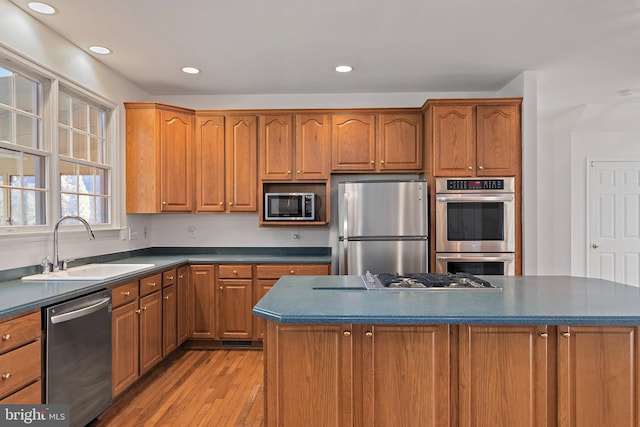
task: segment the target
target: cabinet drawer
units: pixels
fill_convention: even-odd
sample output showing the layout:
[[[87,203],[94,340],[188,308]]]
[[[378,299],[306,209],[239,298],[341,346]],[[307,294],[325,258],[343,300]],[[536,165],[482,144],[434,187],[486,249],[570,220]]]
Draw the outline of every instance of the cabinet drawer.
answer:
[[[112,290],[112,307],[115,308],[135,300],[138,296],[138,282],[134,281],[126,284],[115,287]]]
[[[173,270],[169,270],[162,273],[162,286],[165,287],[176,284],[177,273],[176,275],[176,269],[171,269]]]
[[[158,290],[162,288],[162,274],[159,274],[147,277],[140,280],[140,290],[139,294],[142,296],[146,295]]]
[[[219,278],[229,278],[233,279],[238,278],[252,278],[252,265],[219,265]]]
[[[41,372],[41,342],[37,341],[4,354],[0,356],[0,397],[4,397],[32,382],[40,378]]]
[[[329,275],[329,266],[326,264],[305,264],[279,265],[273,264],[275,265],[258,265],[256,268],[256,277],[259,279],[278,279],[282,276],[287,275],[298,275],[302,276],[313,275]]]
[[[42,401],[42,384],[39,380],[34,383],[10,395],[5,398],[0,400],[0,404],[40,404]]]
[[[4,352],[37,339],[41,336],[41,321],[40,312],[36,312],[25,316],[18,317],[0,324],[0,353]]]

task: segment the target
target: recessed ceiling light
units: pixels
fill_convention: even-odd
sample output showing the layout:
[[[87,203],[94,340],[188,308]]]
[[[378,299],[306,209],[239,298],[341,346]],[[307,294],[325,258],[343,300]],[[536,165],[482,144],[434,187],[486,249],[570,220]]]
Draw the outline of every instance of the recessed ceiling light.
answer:
[[[96,45],[94,45],[89,47],[89,50],[94,53],[102,55],[106,55],[111,53],[111,50],[108,48],[102,46]]]
[[[338,72],[342,73],[346,73],[352,71],[353,68],[351,66],[347,65],[340,65],[334,68]]]
[[[57,12],[55,8],[48,4],[40,2],[28,2],[28,7],[32,10],[38,13],[45,14],[49,15],[54,14]]]
[[[190,66],[186,66],[182,68],[182,71],[189,74],[197,74],[201,71],[198,68]]]

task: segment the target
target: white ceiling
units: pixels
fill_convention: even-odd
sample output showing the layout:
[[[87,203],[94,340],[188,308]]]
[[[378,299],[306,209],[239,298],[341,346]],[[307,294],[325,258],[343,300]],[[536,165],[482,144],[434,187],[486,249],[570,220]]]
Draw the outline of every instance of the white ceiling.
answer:
[[[640,94],[620,98],[616,92],[626,89],[640,90],[640,0],[237,0],[49,0],[59,13],[51,16],[37,15],[26,8],[27,0],[11,1],[82,49],[97,43],[112,48],[113,54],[96,58],[153,95],[278,94],[475,91],[497,91],[524,70],[537,71],[539,106],[543,115],[555,115],[581,104],[596,103],[640,102]],[[179,70],[184,65],[198,66],[203,71],[198,75],[186,75]],[[348,74],[337,74],[333,67],[344,63],[352,65],[355,70]]]

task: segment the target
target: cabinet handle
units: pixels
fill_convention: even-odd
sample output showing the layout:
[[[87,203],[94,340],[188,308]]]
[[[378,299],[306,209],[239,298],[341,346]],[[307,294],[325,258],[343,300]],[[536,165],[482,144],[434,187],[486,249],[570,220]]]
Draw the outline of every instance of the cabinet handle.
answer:
[[[233,202],[229,202],[229,205],[232,206],[233,206]]]
[[[9,372],[2,374],[2,378],[3,380],[7,380],[11,377],[11,373]]]
[[[239,273],[235,270],[233,270],[233,274],[237,276],[238,274]]]
[[[124,291],[123,290],[122,295],[126,297],[130,296],[130,291]]]
[[[370,163],[373,164],[374,164],[374,160],[371,160]]]
[[[293,275],[295,274],[295,271],[294,270],[290,270],[290,274]]]
[[[168,295],[164,297],[165,300],[169,300],[169,295]]]
[[[162,205],[167,205],[167,203],[168,202],[164,201],[163,200]]]
[[[539,333],[539,336],[546,339],[547,337],[548,339],[548,333],[544,332],[540,332],[542,333]]]
[[[297,170],[296,173],[299,174],[302,172],[299,170]]]
[[[371,337],[373,336],[373,332],[371,331],[367,331],[366,333],[365,331],[365,336],[367,337]]]
[[[174,280],[174,276],[168,276],[167,279],[170,280]]]
[[[478,166],[478,169],[483,170],[484,169],[483,166]]]
[[[291,174],[291,171],[289,170],[288,169],[287,174]]]
[[[380,163],[383,164],[385,163],[384,160],[381,160]]]
[[[7,341],[11,339],[12,338],[11,334],[6,334],[2,336],[2,341]]]
[[[472,166],[468,166],[468,170],[472,170],[473,169]]]
[[[343,330],[343,335],[347,337],[351,335],[351,332],[349,330],[345,330],[344,332]]]
[[[564,332],[562,332],[561,335],[566,338],[570,337],[571,336],[570,332],[566,331]]]
[[[139,309],[134,312],[139,315],[141,314],[141,310]]]
[[[156,285],[156,283],[154,282],[150,283],[149,282],[148,286],[153,287],[157,286]]]
[[[219,205],[222,206],[224,205],[224,202],[220,202]]]
[[[145,307],[142,307],[143,312],[144,311],[148,310],[147,309],[146,305]]]
[[[223,286],[219,286],[219,289],[222,291],[224,289]]]
[[[184,277],[184,275],[179,275],[178,277],[179,279],[183,279]]]

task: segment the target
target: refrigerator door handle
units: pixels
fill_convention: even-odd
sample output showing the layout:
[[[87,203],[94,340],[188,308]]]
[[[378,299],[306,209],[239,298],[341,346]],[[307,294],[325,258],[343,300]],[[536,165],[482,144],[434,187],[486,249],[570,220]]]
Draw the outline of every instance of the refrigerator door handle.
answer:
[[[349,195],[345,192],[343,196],[342,204],[343,212],[344,212],[343,219],[343,254],[344,270],[343,274],[347,275],[349,274],[348,263],[348,203]]]

